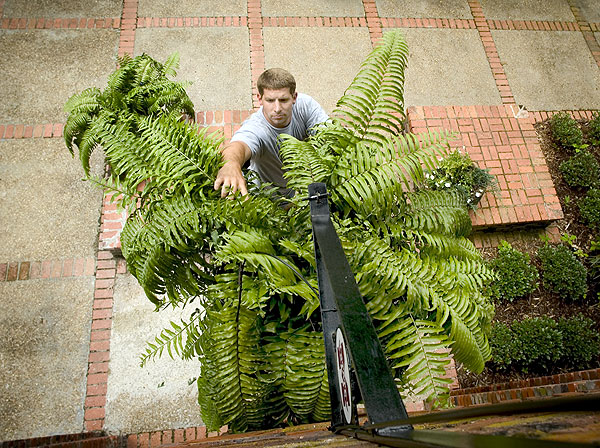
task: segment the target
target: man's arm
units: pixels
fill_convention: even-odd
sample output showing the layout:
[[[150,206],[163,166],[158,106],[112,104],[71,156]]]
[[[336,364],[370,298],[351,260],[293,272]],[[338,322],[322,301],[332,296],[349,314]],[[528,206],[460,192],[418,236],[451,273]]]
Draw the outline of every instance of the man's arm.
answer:
[[[225,197],[230,194],[239,191],[244,196],[248,194],[246,182],[242,172],[242,168],[246,162],[251,158],[251,151],[248,145],[240,141],[234,141],[225,146],[222,150],[222,155],[225,163],[218,173],[214,185],[215,190],[221,189],[221,197]]]

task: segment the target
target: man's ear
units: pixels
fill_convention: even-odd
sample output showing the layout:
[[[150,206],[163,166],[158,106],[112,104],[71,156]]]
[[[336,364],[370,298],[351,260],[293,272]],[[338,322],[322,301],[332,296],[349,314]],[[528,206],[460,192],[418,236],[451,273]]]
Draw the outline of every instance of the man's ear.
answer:
[[[262,96],[258,91],[257,96],[257,97],[259,105],[263,106],[262,105]]]

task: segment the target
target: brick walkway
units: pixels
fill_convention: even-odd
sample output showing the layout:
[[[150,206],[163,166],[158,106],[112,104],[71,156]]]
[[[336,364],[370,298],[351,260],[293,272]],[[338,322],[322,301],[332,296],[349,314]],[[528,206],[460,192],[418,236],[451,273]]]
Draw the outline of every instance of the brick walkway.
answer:
[[[330,92],[340,95],[367,51],[388,29],[403,28],[414,55],[414,64],[433,70],[429,73],[408,73],[406,90],[409,124],[414,132],[441,127],[458,132],[459,138],[452,146],[465,149],[481,167],[489,168],[499,181],[499,191],[485,196],[472,220],[476,230],[493,229],[508,231],[515,225],[546,225],[563,216],[533,125],[559,110],[568,110],[577,118],[590,118],[592,110],[600,109],[600,10],[590,17],[593,1],[556,0],[549,3],[547,12],[515,10],[502,17],[490,1],[439,2],[445,9],[428,2],[349,0],[344,7],[328,1],[280,2],[269,0],[239,0],[227,5],[214,2],[215,12],[187,13],[194,1],[164,2],[173,14],[165,16],[151,0],[126,0],[122,3],[112,2],[114,14],[85,13],[75,1],[63,13],[50,8],[19,15],[26,2],[0,0],[0,34],[8,39],[55,39],[59,36],[75,36],[71,44],[76,46],[81,35],[101,36],[116,47],[100,49],[111,55],[101,61],[114,69],[117,55],[181,51],[182,59],[181,78],[206,82],[212,87],[207,97],[191,89],[197,112],[197,121],[230,137],[257,106],[255,83],[264,68],[289,61],[279,53],[289,45],[287,52],[301,51],[288,67],[317,99],[322,98],[327,109],[331,111]],[[46,255],[17,250],[15,258],[0,259],[0,285],[94,277],[90,300],[88,340],[82,342],[88,349],[81,395],[71,403],[79,410],[67,432],[105,430],[110,412],[111,352],[119,343],[113,327],[115,281],[127,273],[124,261],[115,257],[112,250],[119,247],[118,232],[124,218],[106,198],[96,205],[100,225],[93,252]],[[68,96],[82,89],[76,85],[54,94],[41,76],[29,82],[37,89],[29,91],[7,78],[1,86],[7,98],[25,98],[13,109],[0,105],[0,151],[13,152],[23,140],[40,144],[47,139],[59,145],[65,118],[59,112]],[[179,426],[167,418],[150,429],[132,431],[131,446],[147,446],[205,436],[203,426]],[[563,50],[567,49],[574,64],[568,70],[548,69],[544,62],[546,41]],[[32,427],[5,430],[0,423],[0,440],[49,435],[54,429]],[[35,58],[36,49],[1,48],[8,56],[6,68],[12,63],[31,71],[31,62],[18,59],[20,53]],[[440,59],[447,47],[459,52],[446,57],[452,66],[439,67],[435,54],[429,55],[426,45],[438,45]],[[224,45],[214,53],[200,54],[190,63],[197,45],[205,41]],[[510,42],[521,39],[525,32],[535,55],[521,54]],[[102,85],[97,76],[85,74],[83,86]],[[534,67],[546,75],[541,83],[523,67]],[[475,237],[479,246],[494,244],[493,238]],[[40,106],[31,97],[39,94],[48,101]],[[12,241],[1,239],[0,243],[9,254]],[[10,216],[14,209],[8,203],[0,212]],[[214,68],[226,64],[226,79]],[[211,97],[221,98],[222,109],[214,106]],[[53,70],[39,59],[40,72]],[[537,96],[548,96],[548,103],[538,102]],[[473,48],[473,54],[460,53],[462,48]],[[31,214],[30,221],[49,217]],[[11,164],[4,166],[0,156],[0,168],[12,170]],[[426,100],[428,92],[435,96],[435,101]],[[27,117],[48,117],[30,122]],[[152,327],[146,339],[158,332]],[[580,87],[582,96],[571,96]],[[1,412],[10,414],[13,410],[3,407]],[[5,298],[14,292],[7,286]],[[99,63],[93,57],[87,65]],[[573,80],[573,70],[581,77]],[[421,40],[423,33],[433,37]]]

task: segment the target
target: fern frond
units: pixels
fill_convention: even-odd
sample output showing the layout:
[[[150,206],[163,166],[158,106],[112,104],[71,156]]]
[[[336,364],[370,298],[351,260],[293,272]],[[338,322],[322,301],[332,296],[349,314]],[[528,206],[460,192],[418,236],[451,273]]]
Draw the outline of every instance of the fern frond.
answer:
[[[306,194],[308,187],[311,183],[325,181],[330,175],[334,158],[324,147],[315,145],[313,140],[299,141],[293,137],[284,135],[282,138],[282,144],[280,150],[280,155],[283,161],[284,177],[289,180],[287,186],[302,195]]]
[[[186,302],[189,298],[199,295],[202,291],[201,284],[210,283],[209,277],[204,279],[196,266],[205,264],[204,253],[212,243],[209,235],[200,235],[200,217],[203,212],[208,212],[209,208],[199,207],[189,196],[179,195],[168,198],[164,198],[162,202],[154,204],[144,215],[140,212],[130,216],[121,234],[123,253],[127,261],[129,270],[139,281],[149,298],[156,304],[162,301],[158,296],[166,294],[172,303]],[[210,207],[210,203],[205,203],[206,207]],[[202,279],[202,283],[197,283]]]
[[[326,373],[325,359],[322,334],[319,332],[309,331],[307,326],[299,329],[282,332],[275,337],[271,338],[269,343],[265,347],[270,367],[273,371],[274,385],[283,396],[287,405],[291,410],[297,422],[308,422],[314,413],[322,391],[323,383],[323,377]],[[323,407],[325,403],[318,404]]]
[[[422,395],[427,400],[444,404],[448,402],[450,380],[444,377],[446,373],[445,368],[449,363],[448,350],[448,341],[442,328],[432,322],[415,318],[412,313],[400,312],[397,318],[390,319],[383,324],[379,333],[380,337],[391,336],[385,348],[388,356],[392,361],[392,369],[403,369],[402,380],[414,395]]]
[[[430,233],[441,233],[452,236],[459,237],[469,236],[471,229],[471,221],[468,212],[464,206],[464,201],[458,192],[448,190],[442,191],[429,191],[421,190],[415,193],[411,193],[407,194],[407,199],[409,206],[402,217],[402,227],[408,228]]]
[[[256,231],[236,231],[225,237],[225,244],[219,248],[215,255],[216,259],[224,263],[235,261],[245,262],[255,270],[264,270],[274,282],[288,285],[295,284],[295,272],[289,265],[290,261],[283,263],[273,256],[275,252],[273,245],[267,236]]]
[[[309,332],[305,329],[295,331],[288,340],[286,375],[283,385],[283,392],[287,403],[295,414],[303,421],[308,422],[308,419],[313,412],[322,387],[322,378],[326,371],[322,333]]]
[[[356,279],[361,292],[365,298],[367,308],[373,318],[380,319],[389,313],[394,300],[400,298],[407,302],[409,309],[429,309],[431,305],[431,298],[435,284],[435,279],[444,275],[443,270],[427,258],[420,259],[419,254],[405,248],[398,250],[391,248],[379,239],[369,238],[360,243],[360,247],[356,247],[355,255],[361,267],[356,271]]]
[[[424,177],[423,166],[434,165],[437,155],[446,153],[449,138],[453,138],[453,134],[445,132],[432,132],[426,135],[390,136],[382,145],[373,145],[361,143],[347,148],[346,152],[341,156],[331,179],[331,186],[334,190],[333,200],[346,202],[355,210],[365,213],[385,213],[391,204],[397,203],[403,192],[411,190],[415,183],[421,183]]]
[[[174,359],[173,352],[184,359],[189,359],[195,355],[200,354],[199,349],[201,348],[197,345],[200,335],[196,326],[198,319],[202,316],[198,311],[187,323],[182,320],[180,325],[172,321],[170,322],[171,328],[164,328],[158,336],[156,336],[153,342],[147,342],[147,346],[145,351],[140,357],[140,366],[144,367],[148,362],[156,357],[160,357],[166,349],[171,359]]]
[[[364,141],[382,142],[391,136],[401,133],[405,116],[403,91],[404,73],[408,56],[408,48],[402,35],[398,32],[384,33],[380,44],[374,49],[363,63],[359,72],[338,103],[333,115],[350,128]]]
[[[166,76],[170,76],[175,77],[177,73],[175,72],[179,67],[180,57],[179,52],[174,52],[169,56],[164,64],[164,72]]]
[[[85,113],[89,114],[97,110],[100,105],[99,99],[101,92],[98,88],[94,87],[83,90],[78,94],[72,95],[67,101],[64,106],[64,111],[69,114],[76,110],[79,113]]]
[[[316,422],[320,422],[327,421],[332,418],[330,399],[328,377],[326,370],[323,374],[320,389],[319,394],[315,403],[313,412],[311,416],[312,420]]]
[[[222,158],[217,150],[223,140],[213,140],[203,132],[199,135],[197,128],[186,123],[163,117],[157,120],[146,118],[140,123],[141,139],[147,144],[142,148],[147,148],[143,155],[148,158],[148,163],[156,169],[154,178],[159,175],[163,178],[166,186],[176,179],[183,183],[195,184],[200,187],[207,183],[213,183]]]
[[[212,377],[203,376],[203,380],[208,384],[206,388],[223,423],[228,424],[231,430],[240,432],[261,427],[268,413],[265,402],[268,391],[268,383],[257,373],[262,369],[264,356],[262,351],[258,329],[258,315],[239,304],[227,306],[219,310],[208,310],[206,314],[210,321],[207,331],[212,341],[210,351],[204,350],[205,362]]]
[[[402,229],[403,236],[407,239],[415,242],[416,246],[420,248],[421,253],[434,257],[438,257],[445,258],[454,257],[460,260],[465,259],[480,259],[481,255],[471,241],[463,237],[457,237],[449,236],[445,233],[429,233],[425,230],[421,231],[415,230]]]

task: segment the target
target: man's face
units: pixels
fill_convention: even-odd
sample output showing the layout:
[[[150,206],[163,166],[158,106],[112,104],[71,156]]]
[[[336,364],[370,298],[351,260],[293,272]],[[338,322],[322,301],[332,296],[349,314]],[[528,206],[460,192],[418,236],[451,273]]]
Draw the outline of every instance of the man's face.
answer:
[[[263,108],[263,113],[268,122],[275,127],[282,128],[286,126],[290,123],[292,116],[292,109],[297,97],[297,93],[291,94],[288,88],[278,89],[273,90],[269,89],[264,89],[263,95],[258,94],[259,103]]]

